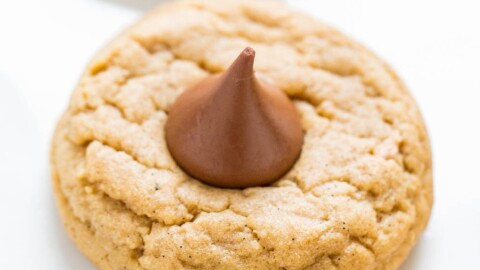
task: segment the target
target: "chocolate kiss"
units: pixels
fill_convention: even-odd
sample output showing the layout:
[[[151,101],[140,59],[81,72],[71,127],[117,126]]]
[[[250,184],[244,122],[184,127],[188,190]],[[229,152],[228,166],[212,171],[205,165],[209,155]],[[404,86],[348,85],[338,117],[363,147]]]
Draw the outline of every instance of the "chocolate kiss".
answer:
[[[299,156],[303,140],[303,134],[298,115],[292,103],[285,93],[256,79],[253,68],[255,52],[252,48],[246,48],[225,72],[207,78],[184,92],[172,107],[166,124],[166,138],[169,149],[175,160],[188,174],[210,185],[225,188],[243,188],[270,184],[284,175],[293,165]]]

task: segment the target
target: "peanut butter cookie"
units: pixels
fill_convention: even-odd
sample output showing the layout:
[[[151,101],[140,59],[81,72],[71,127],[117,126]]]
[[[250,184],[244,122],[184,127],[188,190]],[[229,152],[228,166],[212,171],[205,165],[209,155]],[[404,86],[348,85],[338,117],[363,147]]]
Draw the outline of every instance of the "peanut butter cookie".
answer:
[[[84,73],[55,132],[51,152],[52,173],[56,198],[67,231],[80,250],[102,270],[219,269],[397,269],[414,245],[428,221],[432,205],[432,174],[429,141],[420,113],[404,85],[390,68],[367,49],[330,27],[274,1],[212,1],[190,0],[161,5],[117,38],[95,57]],[[248,45],[256,50],[255,75],[286,93],[299,113],[304,136],[300,156],[288,173],[271,185],[241,189],[221,189],[195,180],[181,169],[170,154],[165,138],[165,126],[170,109],[177,98],[185,89],[211,75],[226,70],[238,54]]]

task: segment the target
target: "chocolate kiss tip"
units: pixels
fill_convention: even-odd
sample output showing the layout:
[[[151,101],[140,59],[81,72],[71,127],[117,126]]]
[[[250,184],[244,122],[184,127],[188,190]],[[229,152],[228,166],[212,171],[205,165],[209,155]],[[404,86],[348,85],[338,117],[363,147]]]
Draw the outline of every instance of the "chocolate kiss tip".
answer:
[[[271,184],[283,176],[293,165],[299,156],[303,142],[303,134],[299,117],[292,103],[285,93],[256,79],[253,70],[255,51],[247,46],[225,72],[209,77],[188,89],[180,96],[170,110],[165,129],[167,145],[175,161],[191,176],[213,186],[225,188],[244,188]]]
[[[254,57],[256,53],[254,49],[250,47],[246,47],[242,52],[242,54],[246,55],[247,56],[252,56]]]
[[[224,72],[225,76],[224,80],[222,82],[228,85],[236,80],[240,79],[244,79],[252,77],[254,73],[253,67],[256,53],[255,50],[250,47],[246,47],[239,55],[229,68]],[[233,85],[229,87],[234,87]]]

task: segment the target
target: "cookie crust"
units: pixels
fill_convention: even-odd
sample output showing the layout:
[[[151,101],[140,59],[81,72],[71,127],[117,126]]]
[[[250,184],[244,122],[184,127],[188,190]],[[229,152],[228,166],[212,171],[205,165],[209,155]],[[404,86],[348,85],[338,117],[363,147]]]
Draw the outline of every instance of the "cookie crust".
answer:
[[[57,126],[51,148],[52,175],[57,202],[67,231],[82,252],[101,269],[397,269],[411,250],[428,221],[432,204],[432,177],[429,141],[420,113],[405,87],[392,70],[368,50],[326,25],[275,2],[223,0],[221,6],[212,1],[189,0],[162,5],[118,37],[95,57],[80,80],[67,110]],[[256,71],[259,77],[285,91],[292,99],[301,116],[305,139],[301,157],[289,173],[271,186],[236,190],[227,190],[210,187],[190,178],[175,164],[166,147],[163,130],[169,109],[177,96],[187,87],[213,73],[223,71],[246,45],[257,49]]]

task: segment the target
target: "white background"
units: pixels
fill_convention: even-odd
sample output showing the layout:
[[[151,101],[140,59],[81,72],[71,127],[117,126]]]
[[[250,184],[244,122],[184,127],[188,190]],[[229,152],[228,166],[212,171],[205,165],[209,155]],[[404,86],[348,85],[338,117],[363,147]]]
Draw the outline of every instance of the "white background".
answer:
[[[0,254],[0,269],[91,270],[95,269],[75,248],[66,236],[56,212],[51,190],[48,165],[49,140],[55,123],[67,103],[68,98],[82,70],[93,54],[118,32],[158,2],[152,0],[0,0]],[[410,88],[424,114],[433,144],[435,172],[435,203],[430,225],[402,270],[480,269],[480,127],[480,4],[478,0],[435,1],[421,0],[394,1],[378,0],[297,0],[287,2],[339,28],[371,48],[394,67]]]

